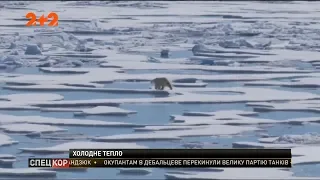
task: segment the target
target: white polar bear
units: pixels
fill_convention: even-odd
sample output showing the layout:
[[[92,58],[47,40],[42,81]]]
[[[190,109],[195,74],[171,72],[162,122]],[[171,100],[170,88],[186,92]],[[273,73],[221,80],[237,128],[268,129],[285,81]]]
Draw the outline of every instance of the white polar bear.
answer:
[[[161,77],[160,78],[156,78],[151,81],[151,83],[155,85],[155,89],[159,90],[163,90],[165,88],[163,87],[168,87],[172,90],[173,89],[171,84],[169,80],[167,78]]]

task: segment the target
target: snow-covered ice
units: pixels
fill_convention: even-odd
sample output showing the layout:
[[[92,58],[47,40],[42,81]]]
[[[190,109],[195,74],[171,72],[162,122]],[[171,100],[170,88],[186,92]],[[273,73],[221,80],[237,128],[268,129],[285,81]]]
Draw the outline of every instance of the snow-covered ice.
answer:
[[[287,91],[281,90],[272,89],[264,88],[249,88],[235,87],[227,88],[221,87],[223,88],[183,88],[179,89],[177,88],[168,92],[178,94],[173,96],[154,98],[142,98],[136,99],[132,98],[122,99],[101,99],[79,100],[68,100],[45,102],[41,102],[35,103],[31,102],[28,104],[43,107],[48,107],[65,106],[74,107],[83,105],[92,106],[100,106],[114,104],[137,103],[193,103],[197,104],[208,103],[228,103],[249,102],[272,101],[299,100],[314,99],[319,98],[319,95],[306,92]],[[147,90],[138,90],[136,89],[132,90],[128,89],[123,91],[125,91],[134,93],[139,92],[147,93],[149,92],[157,94],[158,91],[159,94],[168,93],[167,91]],[[217,94],[206,94],[192,93],[197,92],[239,92],[236,95],[232,94],[221,95]],[[262,96],[256,93],[256,91],[267,95],[266,96]],[[122,89],[111,89],[114,91],[122,91]],[[106,91],[110,90],[106,88]]]
[[[0,146],[3,146],[10,145],[18,143],[18,141],[14,141],[12,138],[7,135],[3,134],[0,134]]]
[[[6,132],[11,133],[46,133],[57,132],[66,131],[66,129],[61,128],[53,126],[47,125],[28,124],[26,123],[18,123],[16,124],[12,124],[2,125],[1,124],[0,129],[2,129]]]
[[[0,176],[6,178],[10,176],[21,178],[36,176],[64,178],[82,178],[82,174],[75,172],[63,174],[56,170],[34,169],[24,169],[26,160],[14,153],[16,149],[32,153],[50,155],[56,153],[67,153],[69,148],[145,148],[182,146],[186,148],[201,148],[225,146],[239,148],[292,148],[294,165],[319,163],[319,136],[317,128],[320,121],[319,114],[320,45],[319,40],[319,2],[210,2],[190,1],[186,2],[170,1],[155,2],[147,1],[136,2],[114,1],[76,1],[72,2],[60,1],[0,1],[0,112],[1,146],[12,145],[0,149],[2,153],[12,154],[12,158],[0,155],[0,162],[15,167],[8,169],[0,169]],[[86,171],[83,177],[92,178],[111,178],[116,179],[118,175],[146,175],[152,179],[308,179],[295,172],[278,169],[232,168],[210,168],[203,171],[191,170],[187,169],[183,172],[179,170],[155,169],[151,171],[142,169],[126,169],[102,171]],[[24,14],[27,10],[38,13],[55,12],[59,15],[59,25],[55,27],[42,26],[26,27]],[[173,90],[155,90],[149,82],[156,77],[165,77],[172,82]],[[320,176],[312,172],[309,176]],[[197,138],[197,143],[191,140]]]
[[[0,168],[0,177],[7,178],[36,178],[34,177],[43,178],[51,178],[56,177],[56,172],[54,171],[37,169],[35,168]]]
[[[0,166],[6,168],[12,168],[14,162],[15,163],[16,161],[16,157],[12,155],[8,154],[0,154]]]
[[[133,175],[137,176],[146,175],[150,174],[152,171],[148,169],[138,168],[120,168],[119,170],[119,174],[128,175]]]
[[[283,120],[265,119],[259,117],[255,117],[256,113],[254,112],[245,111],[229,110],[224,111],[210,112],[206,113],[202,112],[188,112],[183,115],[171,115],[172,120],[174,125],[211,125],[248,125],[271,124],[275,124],[279,123],[284,124],[300,124],[314,122],[320,122],[320,118],[316,117],[304,118],[296,118]],[[147,128],[149,127],[144,127]]]
[[[316,112],[320,112],[320,106],[318,103],[319,100],[309,100],[305,101],[291,101],[284,103],[279,103],[263,102],[251,103],[247,103],[247,105],[253,107],[254,110],[259,112],[266,111],[297,111]]]
[[[166,140],[178,140],[182,137],[191,137],[204,136],[227,135],[233,135],[243,133],[249,131],[256,131],[260,129],[255,127],[237,126],[215,125],[208,125],[210,126],[205,126],[201,128],[197,128],[197,127],[189,129],[181,129],[172,131],[169,133],[165,130],[161,130],[153,132],[147,133],[143,133],[139,134],[139,133],[107,136],[97,137],[93,138],[93,140],[98,141],[112,142],[123,141],[143,141]]]
[[[0,100],[6,100],[16,102],[16,101],[21,102],[39,101],[52,101],[63,100],[64,97],[58,94],[54,94],[36,93],[27,93],[23,94],[18,94],[4,95],[0,96]]]
[[[81,110],[81,112],[76,112],[73,114],[78,115],[97,115],[108,115],[125,116],[131,114],[133,114],[137,112],[135,111],[131,111],[122,109],[117,107],[105,106],[98,106],[94,108]]]
[[[39,124],[46,125],[62,125],[67,126],[65,125],[74,126],[92,126],[113,127],[140,127],[144,125],[139,125],[131,123],[119,122],[112,122],[97,120],[85,120],[75,119],[57,118],[38,116],[16,116],[10,115],[0,114],[0,123],[6,124],[19,123]]]

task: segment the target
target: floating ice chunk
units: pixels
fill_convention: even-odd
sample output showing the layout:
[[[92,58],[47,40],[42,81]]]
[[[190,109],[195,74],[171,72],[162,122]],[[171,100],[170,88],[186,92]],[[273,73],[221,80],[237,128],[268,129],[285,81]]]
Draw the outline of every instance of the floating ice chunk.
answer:
[[[16,157],[12,155],[8,154],[0,154],[0,166],[7,168],[12,168],[14,162],[16,162]]]
[[[267,64],[267,65],[271,66],[282,67],[295,67],[299,69],[308,69],[312,68],[312,64],[311,63],[300,60],[280,60],[278,61],[272,61]]]
[[[18,143],[18,141],[15,141],[11,139],[12,138],[4,134],[0,134],[0,146],[3,146],[10,145]]]
[[[16,156],[9,154],[0,154],[0,159],[15,159],[16,157]]]
[[[234,87],[230,87],[226,88],[186,88],[176,89],[172,92],[179,95],[171,96],[159,98],[142,98],[134,99],[136,98],[118,99],[101,99],[83,100],[61,101],[44,102],[33,104],[42,107],[48,107],[67,106],[71,107],[87,105],[87,106],[94,105],[94,106],[101,105],[105,105],[110,106],[110,104],[141,103],[213,103],[234,102],[232,103],[241,102],[251,102],[285,100],[296,100],[315,99],[320,97],[318,95],[306,92],[286,91],[273,89],[263,88]],[[156,94],[158,92],[164,94],[168,94],[168,91],[142,90],[125,90],[115,88],[114,91],[135,92],[135,93],[140,92],[144,93],[148,92]],[[203,94],[189,93],[190,91],[199,92],[217,91],[218,92],[241,92],[237,94],[228,94],[224,95],[216,94]],[[268,96],[261,96],[260,93],[266,94]],[[15,86],[15,88],[19,89],[19,86]],[[106,92],[111,91],[110,89],[107,89]],[[256,92],[260,92],[259,94]]]
[[[76,141],[74,142],[69,142],[50,147],[29,148],[20,148],[23,152],[38,153],[65,153],[69,152],[69,149],[86,149],[90,147],[90,148],[101,149],[124,149],[128,148],[135,149],[143,149],[147,147],[139,145],[135,143],[103,143],[99,142],[81,141]]]
[[[264,143],[284,144],[320,144],[320,134],[316,133],[305,133],[307,134],[297,135],[284,135],[277,137],[263,138],[259,139],[259,142]]]
[[[74,86],[66,85],[61,85],[53,84],[51,85],[40,85],[20,86],[6,86],[3,88],[14,90],[12,89],[19,90],[35,90],[39,91],[52,90],[59,90],[78,91],[85,91],[100,92],[119,93],[126,93],[133,94],[131,93],[144,94],[164,95],[167,95],[171,93],[167,91],[166,91],[151,89],[134,89],[114,88],[98,88],[92,87],[91,83],[88,88],[88,85],[81,85],[80,83],[78,86],[72,85]],[[109,103],[112,104],[114,103]]]
[[[171,84],[175,87],[205,87],[209,84],[205,83],[199,83],[201,82],[197,83],[173,83]]]
[[[2,125],[1,124],[0,129],[2,129],[6,132],[13,133],[50,133],[55,132],[68,131],[65,129],[49,125],[41,125],[33,124],[19,123],[17,124],[12,124]]]
[[[5,100],[17,102],[22,102],[39,101],[52,101],[63,100],[64,98],[64,97],[58,94],[44,93],[24,93],[22,94],[16,94],[4,95],[0,96],[0,100]]]
[[[111,61],[127,61],[129,60],[134,62],[141,61],[148,61],[148,56],[142,55],[138,55],[132,54],[134,55],[122,54],[111,54],[109,55],[108,53],[108,57],[104,58],[104,60],[108,62]],[[101,64],[102,66],[104,65],[108,66],[108,63],[104,63],[106,64]]]
[[[260,129],[255,127],[237,126],[215,125],[211,125],[209,126],[205,126],[202,128],[187,129],[183,130],[170,131],[170,134],[169,132],[165,130],[152,132],[148,133],[143,133],[125,134],[106,136],[98,137],[94,137],[93,140],[96,141],[114,142],[127,141],[143,141],[166,140],[178,140],[183,137],[209,136],[221,135],[225,135],[238,134],[249,131],[256,131]]]
[[[186,112],[184,116],[178,115],[170,115],[174,125],[211,125],[246,125],[251,124],[255,125],[268,124],[273,124],[282,123],[300,125],[307,122],[319,122],[320,118],[316,117],[304,118],[298,118],[283,120],[265,119],[257,117],[249,117],[257,114],[255,113],[243,111],[231,110],[226,110],[224,111],[210,112],[206,113],[196,112]]]
[[[10,115],[0,114],[0,123],[26,123],[33,124],[54,125],[59,125],[80,126],[90,126],[111,127],[140,127],[143,125],[138,125],[130,123],[118,122],[112,122],[96,120],[92,120],[74,119],[64,119],[48,117],[36,116],[16,116]]]
[[[115,135],[109,136],[93,137],[92,140],[99,142],[127,142],[144,141],[169,141],[174,140],[178,140],[182,139],[173,135],[167,134],[151,133],[147,133],[145,134],[135,134]]]
[[[41,68],[38,70],[44,71],[42,72],[53,73],[61,73],[76,74],[84,74],[89,72],[91,71],[85,68],[81,69],[77,68]]]
[[[39,45],[31,44],[26,46],[28,47],[27,48],[25,52],[25,55],[42,55],[42,53],[39,47],[37,46]]]
[[[298,144],[281,144],[265,143],[245,142],[235,142],[234,144],[233,142],[233,147],[238,148],[290,148],[292,153],[292,163],[293,165],[304,164],[311,164],[320,163],[320,158],[319,154],[320,146],[314,145],[307,145],[309,146]]]
[[[244,47],[251,48],[255,47],[246,40],[242,39],[239,40],[233,41],[225,41],[219,42],[219,46],[226,48],[237,48]]]
[[[259,114],[256,112],[247,111],[237,110],[220,110],[222,111],[210,112],[196,112],[192,111],[183,113],[184,116],[224,116],[228,114],[231,115],[231,114],[235,115],[248,116],[254,116]]]
[[[184,125],[180,126],[170,125],[169,126],[164,125],[162,126],[148,126],[140,128],[134,128],[135,131],[167,131],[180,130],[184,130],[193,129],[202,128],[206,126],[195,126],[197,127],[191,126],[182,126]]]
[[[104,84],[90,83],[91,82],[87,83],[81,83],[69,82],[67,83],[61,83],[61,85],[69,86],[80,87],[98,87],[96,88],[100,87],[98,88],[104,87]],[[104,83],[108,83],[107,81]],[[112,81],[109,82],[112,83]]]
[[[318,75],[314,77],[298,78],[295,79],[290,82],[274,81],[262,81],[248,82],[244,84],[247,85],[252,85],[256,86],[258,85],[263,86],[267,85],[272,86],[279,86],[297,88],[316,88],[320,87],[319,83],[319,75]]]
[[[300,147],[296,147],[291,149],[292,154],[293,158],[292,159],[292,163],[293,165],[302,164],[316,164],[320,163],[320,158],[319,154],[320,150],[320,146],[302,146]]]
[[[124,116],[128,116],[126,115],[137,113],[136,111],[131,111],[122,109],[117,107],[107,106],[99,106],[89,109],[83,109],[82,112],[75,112],[74,115],[84,115],[82,116],[89,115],[107,115]]]
[[[119,170],[119,174],[126,175],[146,175],[151,173],[152,171],[148,169],[138,168],[120,168]]]
[[[41,108],[32,106],[24,105],[23,103],[8,101],[2,101],[0,104],[0,109],[3,110],[38,110]]]
[[[33,168],[0,168],[0,177],[4,177],[9,178],[7,177],[14,178],[23,178],[38,177],[47,178],[56,177],[56,172],[54,171],[37,169]]]
[[[21,58],[19,56],[11,55],[9,56],[4,56],[0,59],[0,63],[1,62],[6,65],[19,66],[23,65],[23,62],[21,62]]]
[[[235,148],[290,148],[295,147],[300,145],[294,144],[280,144],[282,143],[276,144],[265,143],[253,142],[234,142],[233,144],[232,142],[232,147]]]
[[[275,111],[299,111],[316,112],[320,112],[320,105],[318,105],[318,100],[309,100],[305,101],[291,101],[283,103],[262,102],[252,103],[247,103],[247,106],[249,106],[253,107],[254,111],[260,112]]]
[[[200,52],[208,52],[209,51],[207,47],[205,45],[201,44],[196,44],[192,49],[193,54],[195,55]]]
[[[52,107],[54,108],[40,108],[40,111],[45,112],[81,112],[82,110],[83,109],[75,108],[58,108]]]
[[[251,36],[256,36],[262,33],[257,31],[256,31],[249,29],[247,30],[242,30],[236,31],[236,35],[237,34],[240,36],[248,36],[246,37]]]
[[[270,56],[261,56],[254,58],[245,60],[247,61],[258,62],[271,62],[276,61],[279,63],[290,64],[291,59],[292,60],[296,62],[298,61],[311,62],[317,61],[320,59],[316,58],[318,53],[319,52],[307,50],[301,51],[290,50],[281,48],[275,48],[268,52],[274,54]]]
[[[138,61],[111,61],[107,63],[101,63],[100,66],[103,67],[117,67],[121,68],[125,70],[144,70],[142,69],[151,70],[171,70],[175,69],[184,70],[199,70],[216,72],[231,73],[241,73],[239,72],[248,73],[311,73],[315,71],[309,70],[297,70],[296,68],[282,67],[259,66],[255,66],[255,68],[249,67],[251,66],[246,67],[238,68],[240,67],[224,66],[208,66],[188,64],[175,64],[169,63],[171,64],[161,63],[155,63]],[[232,55],[232,57],[238,57],[242,55],[240,55]],[[245,55],[245,57],[252,57],[252,55]],[[207,55],[211,55],[208,52]],[[223,56],[226,57],[228,56]]]
[[[61,141],[83,141],[90,140],[90,136],[89,136],[82,134],[63,133],[59,132],[60,133],[43,134],[38,134],[40,135],[36,136],[42,139],[54,140]]]
[[[1,80],[12,83],[19,82],[20,84],[23,83],[45,84],[51,85],[54,84],[63,84],[67,83],[80,84],[87,84],[91,82],[102,82],[100,83],[108,82],[112,82],[116,80],[125,81],[150,81],[156,77],[163,76],[163,74],[157,74],[153,73],[145,74],[127,74],[123,72],[119,73],[119,68],[40,68],[41,71],[48,73],[59,73],[76,74],[73,76],[63,76],[45,75],[47,76],[39,75],[33,75],[11,74],[12,77],[1,77],[0,81]],[[226,74],[218,75],[206,74],[208,75],[200,74],[166,74],[166,77],[175,81],[176,82],[187,82],[192,83],[197,81],[195,80],[201,80],[204,82],[218,82],[241,81],[263,80],[281,78],[292,78],[297,77],[306,76],[306,74],[302,75],[295,73],[281,73],[255,74],[254,76],[251,74],[241,74]],[[180,69],[183,64],[168,64],[163,67],[161,67],[163,63],[149,63],[149,65],[143,64],[139,65],[143,70],[145,65],[145,69]],[[223,71],[228,72],[230,71],[235,72],[239,71],[239,68],[233,67],[216,66],[212,69],[216,69],[218,71]],[[197,66],[189,65],[184,68],[191,69],[202,69],[204,70],[208,67],[204,66]],[[309,73],[308,76],[316,76],[316,73]],[[279,69],[279,71],[286,71],[289,69]],[[242,69],[241,73],[242,72],[246,71],[246,68]],[[122,66],[117,64],[112,66]],[[159,64],[155,67],[154,64]],[[106,74],[102,77],[101,74]],[[260,71],[256,69],[256,72]]]

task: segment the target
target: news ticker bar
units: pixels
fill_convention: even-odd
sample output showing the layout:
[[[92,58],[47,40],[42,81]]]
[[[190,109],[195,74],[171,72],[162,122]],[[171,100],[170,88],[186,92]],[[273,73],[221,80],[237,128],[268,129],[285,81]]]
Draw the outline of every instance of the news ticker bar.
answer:
[[[69,154],[69,158],[136,158],[140,159],[157,158],[228,158],[240,158],[244,159],[251,158],[255,159],[264,158],[291,158],[291,149],[70,149]]]
[[[46,168],[44,167],[53,168],[114,168],[118,167],[127,168],[135,168],[139,167],[150,168],[177,168],[216,167],[220,167],[227,168],[232,167],[243,168],[247,167],[272,168],[291,168],[291,158],[283,159],[220,159],[161,159],[136,159],[138,158],[130,159],[91,159],[65,159],[33,158],[29,160],[28,165],[29,167]]]

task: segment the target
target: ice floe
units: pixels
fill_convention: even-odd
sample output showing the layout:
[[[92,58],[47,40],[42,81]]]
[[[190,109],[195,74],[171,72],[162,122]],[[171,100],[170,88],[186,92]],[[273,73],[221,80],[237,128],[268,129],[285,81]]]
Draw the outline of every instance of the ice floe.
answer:
[[[50,84],[51,85],[72,85],[76,84],[80,87],[100,87],[95,83],[110,83],[116,81],[149,81],[157,77],[165,76],[164,74],[158,73],[153,73],[129,74],[121,72],[119,68],[41,68],[41,71],[48,73],[48,72],[61,73],[59,74],[67,73],[72,75],[65,76],[47,75],[46,76],[40,75],[34,75],[12,74],[9,76],[4,76],[0,78],[0,81],[5,81],[8,86],[13,88],[18,85],[46,85],[49,86],[47,89],[50,89]],[[179,83],[179,81],[185,81],[189,79],[193,79],[193,81],[200,80],[204,82],[221,82],[244,81],[265,80],[286,78],[309,77],[316,77],[320,75],[313,73],[304,73],[306,74],[298,73],[280,73],[255,74],[254,76],[251,74],[182,74],[178,74],[166,73],[165,77],[171,80],[175,83]],[[25,86],[21,87],[15,87],[19,89],[25,88],[32,90],[32,86],[31,87]],[[45,90],[45,86],[41,88]],[[196,69],[190,69],[193,70],[198,70]]]
[[[185,125],[183,126],[190,125],[228,125],[244,125],[275,124],[280,123],[285,124],[291,124],[300,125],[304,123],[313,122],[319,122],[320,118],[316,117],[302,118],[297,118],[282,120],[266,119],[255,117],[256,113],[248,111],[248,112],[244,111],[230,110],[223,111],[211,112],[206,113],[196,112],[186,112],[185,115],[170,115],[173,122],[171,125]],[[149,127],[144,127],[147,128]]]
[[[245,83],[245,85],[258,86],[279,86],[295,88],[318,88],[319,86],[319,80],[320,76],[319,75],[314,77],[296,78],[291,80],[291,82],[275,81],[259,81],[249,82]]]
[[[128,116],[126,115],[137,113],[136,111],[131,111],[122,109],[117,107],[105,106],[99,106],[89,109],[84,109],[80,111],[82,112],[76,112],[73,114],[79,116],[96,115],[107,115],[124,116]]]
[[[318,153],[320,149],[320,146],[305,146],[303,147],[296,147],[291,149],[292,154],[293,158],[292,159],[292,163],[293,165],[304,164],[316,164],[320,163],[320,159]]]
[[[204,126],[195,126],[197,127],[191,126],[187,126],[187,125],[185,126],[181,125],[182,126],[175,125],[163,125],[159,126],[149,126],[138,128],[134,128],[135,131],[157,131],[164,130],[162,131],[167,130],[167,131],[180,130],[185,130],[196,129],[206,127]]]
[[[37,127],[43,132],[49,131],[63,125],[103,127],[113,126],[122,127],[137,127],[133,130],[143,132],[96,137],[92,140],[107,141],[178,140],[190,136],[221,136],[231,138],[248,131],[260,131],[261,124],[275,124],[283,123],[299,125],[310,122],[320,122],[318,117],[286,119],[282,121],[254,116],[261,112],[268,111],[302,111],[319,112],[319,95],[316,90],[319,86],[319,46],[317,18],[319,14],[317,2],[312,3],[298,2],[195,2],[84,2],[4,2],[0,3],[0,72],[9,72],[0,76],[0,82],[5,94],[0,96],[0,110],[11,110],[72,112],[76,115],[104,115],[117,114],[126,115],[134,111],[109,106],[148,103],[194,104],[207,103],[246,103],[254,108],[254,112],[228,111],[205,112],[195,109],[182,115],[173,115],[171,123],[158,125],[140,125],[128,123],[81,119],[52,118],[37,116],[26,116],[0,115],[0,122],[3,130],[18,132],[25,126],[30,131],[29,135],[36,135],[40,130],[32,131]],[[279,137],[265,136],[257,142],[234,142],[238,147],[265,148],[292,148],[294,165],[318,162],[318,134],[306,134],[304,135],[284,135]],[[302,177],[294,177],[292,172],[275,169],[238,168],[214,169],[209,168],[204,171],[185,169],[165,174],[167,179],[302,179]],[[100,145],[95,142],[79,142],[92,138],[85,135],[59,132],[50,134],[40,134],[40,138],[52,140],[77,140],[73,142],[47,148],[38,148],[28,147],[27,152],[42,153],[67,152],[68,148],[129,148],[131,143]],[[25,28],[20,10],[27,10],[48,12],[53,11],[60,13],[59,27],[49,28]],[[143,94],[160,95],[162,97],[77,100],[64,100],[58,91],[84,91],[110,93]],[[105,84],[120,81],[147,81],[164,76],[171,80],[174,87],[174,91],[157,91],[145,88],[104,88]],[[15,169],[0,169],[0,177],[27,178],[34,175],[55,177],[56,172],[36,169]],[[151,172],[135,169],[122,169],[119,174],[147,174]],[[202,148],[208,146],[200,143],[185,143],[186,147]],[[13,90],[24,91],[37,91],[33,93],[5,95]],[[249,86],[280,86],[281,90],[262,88],[253,88]],[[39,67],[40,71],[26,72],[20,67]],[[14,141],[4,135],[2,143],[9,144]],[[315,88],[315,94],[303,91],[307,88]],[[230,84],[237,87],[209,88],[207,86],[221,87]],[[54,91],[58,94],[42,93]],[[72,178],[79,175],[72,173]],[[293,91],[289,88],[300,88]]]
[[[23,123],[19,123],[15,124],[12,124],[2,125],[1,124],[0,129],[2,129],[6,132],[11,133],[47,133],[58,132],[67,131],[67,129],[65,129],[49,125],[30,124]]]
[[[2,124],[23,123],[33,124],[44,125],[62,125],[67,126],[65,125],[74,126],[88,126],[109,127],[140,127],[144,125],[138,125],[130,123],[118,122],[112,122],[96,120],[91,120],[73,119],[53,118],[49,117],[35,116],[18,116],[10,115],[0,114],[0,121]],[[49,128],[49,126],[46,127]]]
[[[239,134],[250,131],[255,131],[259,130],[259,128],[253,127],[237,126],[217,125],[208,125],[210,126],[205,126],[201,128],[181,129],[172,131],[171,130],[169,134],[168,131],[164,130],[160,130],[152,132],[143,133],[123,134],[97,137],[91,138],[95,141],[109,142],[128,141],[152,141],[159,140],[157,141],[164,140],[178,140],[184,137],[210,136]]]
[[[298,146],[297,144],[280,144],[282,143],[276,144],[265,143],[253,142],[248,142],[245,141],[241,142],[236,142],[232,143],[232,147],[235,148],[292,148]]]
[[[38,168],[0,168],[0,177],[11,178],[33,178],[37,177],[46,178],[51,178],[56,177],[56,173],[55,171],[36,169]]]
[[[205,87],[209,84],[205,83],[173,83],[171,84],[175,87]]]
[[[316,112],[320,112],[320,105],[318,104],[318,100],[308,100],[306,101],[291,101],[283,103],[262,102],[252,103],[247,103],[247,105],[253,107],[254,111],[262,112],[273,111],[299,111]]]
[[[34,44],[30,45],[32,44],[28,45],[26,51],[25,50],[25,55],[41,55],[42,54],[41,49],[37,46],[39,45],[32,45]]]
[[[304,92],[297,92],[280,90],[264,88],[254,88],[232,87],[227,88],[192,88],[188,89],[186,88],[176,89],[172,91],[182,95],[176,95],[167,97],[155,98],[143,98],[135,99],[131,98],[125,99],[100,99],[84,100],[62,101],[34,103],[30,102],[30,105],[34,105],[42,107],[48,107],[67,106],[72,107],[84,105],[91,106],[104,106],[104,105],[108,106],[111,104],[140,103],[193,103],[229,103],[246,102],[275,101],[292,100],[296,100],[315,99],[320,97],[315,94]],[[226,95],[210,94],[202,94],[190,93],[187,91],[211,92],[238,92],[239,94]],[[261,96],[260,93],[266,94],[265,96]],[[158,92],[164,92],[169,93],[166,91],[155,91]],[[146,89],[141,91],[147,91]],[[258,94],[255,92],[261,92]]]
[[[0,96],[0,100],[5,100],[17,102],[22,102],[39,101],[52,101],[63,100],[64,98],[64,97],[58,94],[40,93],[24,93],[22,94],[18,94],[4,95]]]
[[[233,143],[233,147],[240,148],[290,148],[292,153],[292,163],[293,165],[304,164],[309,164],[320,163],[320,160],[317,152],[318,152],[320,148],[319,143],[319,135],[315,133],[306,133],[308,134],[298,135],[284,135],[279,137],[267,138],[263,138],[259,140],[261,142],[235,142]]]
[[[232,73],[286,73],[309,73],[313,71],[305,70],[298,70],[294,68],[275,68],[264,66],[256,66],[255,68],[247,67],[237,68],[239,67],[221,66],[207,66],[197,65],[175,64],[156,63],[138,62],[122,61],[118,62],[113,61],[105,64],[103,63],[99,65],[102,67],[120,67],[125,70],[141,70],[145,69],[152,70],[167,69],[165,70],[171,69],[198,70],[217,72]]]
[[[8,154],[0,154],[0,166],[6,168],[12,168],[14,162],[16,162],[16,157],[12,155]]]
[[[150,174],[152,171],[148,169],[138,168],[120,168],[119,170],[119,174],[124,175],[136,175],[134,176],[145,175]]]
[[[259,139],[259,142],[264,143],[282,144],[319,144],[320,142],[320,135],[317,133],[305,133],[307,134],[295,135],[283,135],[279,137],[275,137],[263,138]]]
[[[4,134],[0,134],[0,146],[3,146],[10,145],[18,143],[18,141],[15,141],[10,137]]]
[[[63,90],[74,91],[88,91],[97,92],[116,93],[125,93],[132,94],[130,93],[143,94],[148,94],[163,95],[170,94],[166,91],[162,91],[150,89],[130,89],[110,88],[100,88],[84,87],[76,86],[56,85],[32,85],[30,86],[7,86],[3,87],[4,89],[17,90],[25,90],[44,91],[53,91],[51,90],[59,91]]]
[[[26,105],[25,106],[23,102],[17,103],[19,102],[3,101],[0,104],[0,109],[3,110],[38,110],[41,108],[32,106]]]

